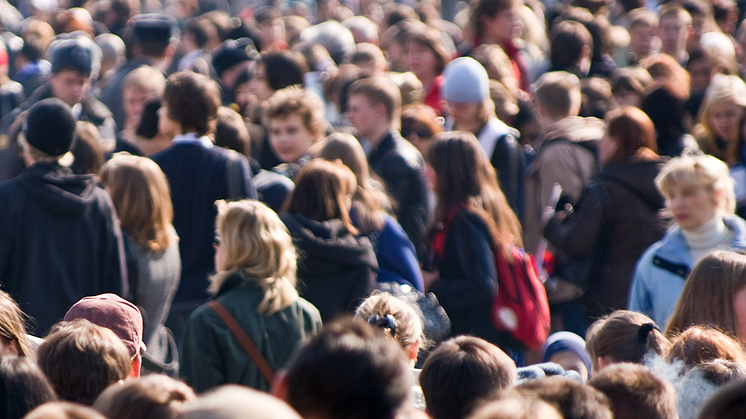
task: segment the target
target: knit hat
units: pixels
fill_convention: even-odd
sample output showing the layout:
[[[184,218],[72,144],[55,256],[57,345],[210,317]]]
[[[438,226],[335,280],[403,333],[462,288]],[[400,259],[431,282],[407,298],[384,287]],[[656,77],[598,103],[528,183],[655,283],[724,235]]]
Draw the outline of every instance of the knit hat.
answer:
[[[218,77],[222,77],[223,72],[240,63],[254,59],[259,56],[254,43],[250,38],[242,38],[237,40],[228,40],[222,43],[213,53],[212,63]]]
[[[489,97],[489,79],[486,71],[480,63],[472,58],[468,57],[461,57],[450,62],[446,67],[443,73],[445,81],[441,89],[441,97],[447,101],[460,102],[480,102]]]
[[[549,362],[553,355],[562,352],[569,351],[578,356],[586,367],[588,372],[590,373],[592,366],[590,357],[586,350],[586,344],[583,338],[574,333],[565,331],[555,333],[548,337],[542,349],[543,355],[542,362]]]
[[[66,34],[58,36],[50,45],[47,52],[47,56],[51,64],[53,73],[57,73],[63,70],[72,69],[77,71],[82,74],[87,74],[96,79],[101,64],[102,54],[100,48],[86,35],[79,31],[71,34]]]
[[[68,152],[73,141],[76,127],[76,121],[72,114],[71,109],[68,105],[58,98],[50,98],[39,101],[29,109],[23,128],[25,139],[28,144],[50,156],[60,156]]]
[[[95,324],[112,330],[123,342],[133,357],[141,350],[146,350],[145,345],[142,341],[143,327],[143,320],[140,310],[132,303],[112,293],[101,294],[101,295],[85,297],[73,305],[64,316],[63,321],[69,321],[80,318],[84,318]]]

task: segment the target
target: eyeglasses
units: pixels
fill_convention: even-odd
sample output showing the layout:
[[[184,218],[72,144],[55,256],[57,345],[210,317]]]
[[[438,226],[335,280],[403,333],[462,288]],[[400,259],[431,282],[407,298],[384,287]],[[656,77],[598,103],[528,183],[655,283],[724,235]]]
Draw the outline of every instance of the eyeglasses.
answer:
[[[412,134],[416,134],[419,138],[424,139],[430,138],[432,135],[430,131],[426,129],[410,129],[406,130],[401,131],[401,136],[406,138],[412,135]]]

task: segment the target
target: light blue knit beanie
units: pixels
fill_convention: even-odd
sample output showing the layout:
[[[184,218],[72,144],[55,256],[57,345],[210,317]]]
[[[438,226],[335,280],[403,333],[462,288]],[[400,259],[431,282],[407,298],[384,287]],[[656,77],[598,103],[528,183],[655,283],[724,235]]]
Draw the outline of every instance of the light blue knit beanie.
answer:
[[[481,102],[489,96],[489,79],[486,71],[479,62],[470,57],[461,57],[450,62],[446,67],[443,73],[445,80],[441,90],[441,97],[446,100],[456,102]]]

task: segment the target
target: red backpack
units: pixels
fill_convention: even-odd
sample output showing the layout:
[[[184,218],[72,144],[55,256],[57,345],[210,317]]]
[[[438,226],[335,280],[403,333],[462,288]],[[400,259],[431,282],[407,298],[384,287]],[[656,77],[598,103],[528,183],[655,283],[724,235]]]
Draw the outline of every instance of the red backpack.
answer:
[[[512,261],[508,261],[499,249],[493,249],[497,274],[497,285],[492,307],[492,321],[497,329],[511,333],[513,337],[520,341],[529,349],[539,348],[545,341],[549,333],[550,325],[550,318],[549,307],[545,289],[539,277],[533,256],[514,246],[511,250]],[[443,255],[445,241],[452,222],[457,212],[464,207],[456,206],[448,211],[443,222],[443,228],[433,236],[433,251],[435,256],[440,259]]]

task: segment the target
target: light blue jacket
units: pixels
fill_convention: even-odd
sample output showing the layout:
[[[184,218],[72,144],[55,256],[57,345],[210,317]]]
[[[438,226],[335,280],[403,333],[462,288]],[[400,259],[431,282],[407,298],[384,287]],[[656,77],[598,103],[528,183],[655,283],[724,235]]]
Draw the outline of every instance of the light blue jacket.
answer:
[[[650,247],[643,255],[637,265],[631,289],[629,301],[629,309],[650,316],[662,329],[672,313],[681,294],[687,277],[693,267],[689,247],[679,226],[674,224],[662,239]],[[732,249],[746,249],[746,221],[734,215],[726,215],[724,219],[725,225],[736,234],[728,247]]]

